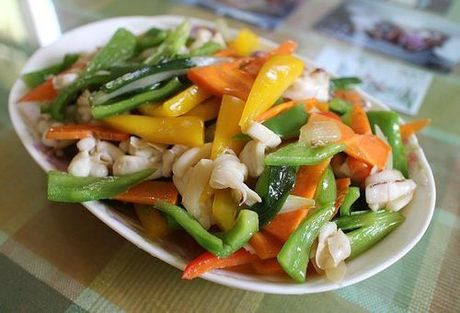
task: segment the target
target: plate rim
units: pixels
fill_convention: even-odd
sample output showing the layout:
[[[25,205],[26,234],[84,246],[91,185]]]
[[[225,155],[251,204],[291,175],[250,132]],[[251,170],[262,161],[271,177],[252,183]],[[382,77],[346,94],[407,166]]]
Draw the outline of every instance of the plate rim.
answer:
[[[423,168],[426,172],[428,188],[431,192],[428,214],[421,230],[404,248],[377,266],[370,269],[366,272],[353,278],[347,279],[341,284],[330,283],[318,286],[309,286],[308,282],[300,284],[294,282],[284,283],[268,281],[264,282],[250,281],[244,279],[247,275],[219,270],[204,274],[201,278],[226,286],[245,290],[275,294],[310,294],[330,291],[349,286],[371,277],[384,270],[402,258],[418,243],[425,233],[431,222],[435,207],[436,195],[435,183],[432,171],[424,152],[413,134],[409,143],[417,147],[416,153]],[[99,201],[89,201],[81,204],[105,224],[134,245],[166,263],[180,270],[184,270],[185,262],[167,251],[157,243],[145,238],[131,229],[115,218],[110,218],[110,206]],[[45,47],[37,49],[27,61],[22,69],[21,74],[34,63],[35,59],[40,52],[47,49],[52,49],[62,39],[83,31],[87,28],[93,28],[101,24],[112,23],[132,23],[137,20],[146,19],[159,22],[168,21],[164,24],[178,24],[186,18],[195,24],[214,26],[212,22],[199,18],[176,15],[159,15],[149,16],[135,15],[109,18],[82,25],[62,34],[57,41]],[[41,154],[36,151],[33,145],[33,136],[28,129],[27,124],[23,121],[16,102],[22,82],[19,76],[11,89],[8,100],[9,115],[16,133],[29,154],[34,160],[46,173],[53,168]],[[375,106],[388,110],[389,108],[380,101],[359,89],[361,94]],[[267,46],[275,46],[274,41],[261,37],[262,43]],[[313,61],[302,56],[296,55],[309,65],[316,65]],[[232,27],[231,32],[237,32]]]

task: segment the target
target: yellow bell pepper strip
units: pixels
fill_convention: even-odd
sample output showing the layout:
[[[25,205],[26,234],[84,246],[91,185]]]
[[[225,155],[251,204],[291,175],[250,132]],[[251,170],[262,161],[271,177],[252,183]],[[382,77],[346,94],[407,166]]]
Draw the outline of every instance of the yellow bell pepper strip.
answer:
[[[186,116],[194,116],[199,118],[203,120],[204,121],[208,121],[216,119],[218,115],[220,109],[221,103],[221,99],[216,97],[212,97],[212,98],[206,100],[185,114],[183,115]]]
[[[254,121],[259,115],[269,109],[283,93],[303,72],[304,64],[300,59],[289,55],[275,55],[268,60],[262,67],[254,82],[250,92],[241,118],[239,124],[244,132],[248,127],[250,122]]]
[[[147,236],[152,239],[156,239],[164,237],[169,233],[171,229],[169,227],[165,217],[157,210],[152,209],[150,206],[144,205],[135,205],[135,211],[142,225]]]
[[[154,113],[155,116],[176,117],[182,115],[188,112],[202,102],[207,99],[211,97],[211,94],[207,92],[203,89],[195,85],[193,85],[178,94],[167,100],[161,105],[156,107]]]
[[[234,39],[229,43],[229,47],[235,50],[239,55],[243,56],[247,56],[258,49],[260,45],[259,39],[257,35],[247,28],[242,28],[239,32],[235,39]]]
[[[227,149],[230,149],[238,154],[244,146],[244,142],[235,140],[233,137],[241,131],[238,124],[245,105],[243,101],[235,97],[224,95],[217,120],[215,134],[211,152],[211,158],[214,159]],[[233,227],[238,210],[238,203],[233,199],[230,188],[229,189],[221,190],[215,193],[212,211],[217,224],[222,230],[227,230]]]
[[[138,136],[150,142],[156,143],[173,144],[181,144],[189,146],[199,146],[204,144],[204,125],[203,121],[196,117],[153,117],[138,115],[118,115],[103,120],[103,122],[112,128],[123,131],[130,134]]]
[[[212,147],[211,158],[215,158],[226,149],[232,149],[237,155],[245,144],[232,138],[241,131],[238,123],[240,120],[245,104],[241,99],[227,95],[223,95],[222,102],[216,124],[216,129]]]
[[[234,225],[239,208],[238,204],[233,197],[231,193],[231,189],[222,189],[220,190],[215,190],[214,198],[213,202],[212,211],[215,221],[221,230],[226,231],[231,229]]]
[[[221,99],[217,97],[211,97],[192,109],[188,112],[181,116],[194,116],[204,121],[208,121],[216,119],[218,115],[221,103]],[[157,117],[157,108],[162,104],[156,103],[146,104],[138,108],[141,113],[145,115]]]

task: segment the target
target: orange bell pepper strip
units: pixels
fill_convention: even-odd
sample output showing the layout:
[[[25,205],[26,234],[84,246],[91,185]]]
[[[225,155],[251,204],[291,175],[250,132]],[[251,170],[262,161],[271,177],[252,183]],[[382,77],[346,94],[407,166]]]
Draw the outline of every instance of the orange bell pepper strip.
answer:
[[[247,56],[258,49],[260,46],[260,41],[257,35],[247,28],[242,28],[234,39],[230,41],[229,46],[230,49],[234,49],[238,55],[243,56]]]
[[[304,65],[303,61],[295,57],[288,55],[275,55],[268,60],[261,68],[254,82],[246,102],[242,116],[239,123],[243,131],[247,129],[250,123],[255,120],[256,117],[270,108],[283,93],[294,81],[298,77],[302,74]]]
[[[65,140],[77,140],[89,137],[94,137],[101,140],[116,141],[124,141],[129,139],[129,134],[121,131],[108,128],[102,125],[88,124],[64,124],[66,125],[53,126],[49,128],[46,134],[46,139]]]
[[[361,105],[357,104],[353,104],[352,106],[351,121],[351,127],[355,133],[364,135],[371,134],[372,134],[372,131],[369,120],[366,113]]]
[[[230,149],[238,155],[244,145],[243,141],[234,140],[234,136],[240,133],[241,130],[238,124],[239,121],[244,108],[244,102],[238,98],[227,95],[224,95],[217,120],[215,133],[211,151],[211,158],[214,159],[216,158],[227,149]],[[239,207],[238,203],[233,198],[230,189],[216,191],[214,198],[212,209],[213,215],[218,226],[223,230],[228,230],[233,228]]]
[[[188,112],[194,108],[205,100],[211,97],[211,94],[210,94],[202,88],[195,85],[192,85],[178,94],[167,100],[163,104],[156,106],[154,110],[151,115],[157,116],[172,117],[176,117],[184,114]]]
[[[158,181],[149,180],[132,187],[125,192],[114,197],[115,200],[132,203],[147,205],[153,205],[159,200],[167,201],[173,204],[176,204],[178,200],[178,192],[175,186],[172,182]]]
[[[338,210],[340,206],[341,206],[348,191],[348,189],[351,183],[351,179],[349,178],[340,178],[336,180],[337,196],[335,204],[336,209]]]
[[[321,179],[322,175],[330,163],[330,159],[328,159],[323,161],[316,165],[301,166],[297,174],[296,181],[293,189],[291,194],[307,198],[313,199],[315,195],[317,187]]]
[[[281,266],[279,264],[276,258],[272,258],[272,259],[257,261],[251,264],[255,272],[260,275],[281,275],[285,273]]]
[[[168,224],[165,217],[157,210],[149,206],[141,205],[135,205],[135,211],[144,229],[144,230],[148,237],[154,240],[160,238],[165,237],[170,231]]]
[[[282,247],[282,243],[278,239],[267,233],[262,230],[256,233],[252,237],[249,242],[250,246],[255,250],[257,256],[262,260],[274,258],[277,256]]]
[[[425,119],[421,119],[413,121],[400,125],[400,129],[401,137],[403,140],[407,140],[410,136],[420,131],[431,123],[431,120],[427,118],[423,118]]]
[[[221,97],[225,94],[234,96],[244,100],[248,97],[250,91],[254,80],[254,78],[246,72],[240,69],[241,59],[234,62],[203,67],[196,67],[188,70],[187,75],[190,80],[199,87],[216,96]]]
[[[54,87],[53,82],[53,78],[50,78],[45,81],[36,87],[27,92],[22,98],[20,98],[18,102],[43,102],[52,101],[57,95],[57,91]]]
[[[131,134],[138,136],[149,142],[155,143],[174,144],[181,144],[189,146],[199,146],[204,144],[204,125],[203,121],[196,117],[189,116],[173,117],[154,117],[139,115],[117,115],[103,120],[104,123],[112,128]]]
[[[271,222],[264,227],[264,231],[270,234],[284,243],[288,240],[289,236],[293,233],[306,217],[308,213],[308,209],[298,209],[298,210],[278,214]]]
[[[200,276],[207,272],[211,271],[215,269],[220,269],[254,262],[258,260],[258,255],[252,254],[244,249],[240,249],[231,255],[225,258],[220,258],[216,256],[209,252],[205,252],[187,264],[182,275],[182,279],[190,280]]]

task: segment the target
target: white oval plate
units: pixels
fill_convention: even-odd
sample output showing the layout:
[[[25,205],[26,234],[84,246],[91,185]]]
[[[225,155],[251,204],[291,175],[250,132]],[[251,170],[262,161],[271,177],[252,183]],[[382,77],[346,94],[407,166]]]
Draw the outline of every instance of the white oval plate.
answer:
[[[279,294],[303,294],[323,292],[351,285],[368,278],[387,268],[405,255],[421,239],[429,224],[433,213],[435,201],[435,187],[432,172],[422,150],[421,150],[414,135],[409,142],[411,147],[410,158],[411,177],[417,182],[418,186],[413,200],[403,211],[406,221],[397,229],[371,249],[353,261],[348,262],[348,271],[345,278],[341,284],[332,283],[321,277],[312,277],[304,283],[299,284],[285,278],[250,275],[218,270],[205,274],[202,278],[227,286],[260,292]],[[65,53],[85,51],[92,51],[104,44],[119,27],[124,27],[135,33],[140,33],[151,27],[168,28],[178,25],[184,18],[180,16],[156,16],[150,17],[136,16],[113,18],[81,26],[65,34],[56,42],[49,46],[36,51],[23,68],[23,73],[38,69],[59,61]],[[133,221],[108,205],[98,201],[82,203],[91,212],[115,231],[134,244],[152,255],[177,268],[182,270],[189,259],[183,249],[173,242],[152,241],[145,237],[140,227]],[[38,115],[37,106],[33,104],[27,105],[17,105],[17,100],[26,92],[26,85],[18,78],[11,91],[9,98],[9,108],[10,116],[16,131],[22,142],[35,161],[46,171],[65,168],[65,164],[46,153],[32,127]],[[387,109],[386,107],[368,95],[363,94],[373,107]],[[192,18],[188,18],[193,25],[201,25],[214,26],[210,22]],[[263,39],[263,46],[274,47],[275,43]],[[313,66],[313,62],[304,58],[305,64]]]

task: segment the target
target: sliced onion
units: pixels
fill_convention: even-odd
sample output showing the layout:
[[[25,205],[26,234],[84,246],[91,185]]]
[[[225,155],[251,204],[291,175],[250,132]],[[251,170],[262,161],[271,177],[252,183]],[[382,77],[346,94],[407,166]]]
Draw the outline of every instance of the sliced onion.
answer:
[[[283,205],[279,213],[286,213],[292,211],[294,211],[300,209],[309,209],[315,206],[315,201],[312,199],[307,198],[293,195],[289,195],[287,199]]]
[[[310,122],[303,126],[300,130],[299,142],[303,142],[313,146],[321,146],[337,142],[341,139],[341,133],[338,127],[335,122],[329,121],[317,121],[313,122]]]

